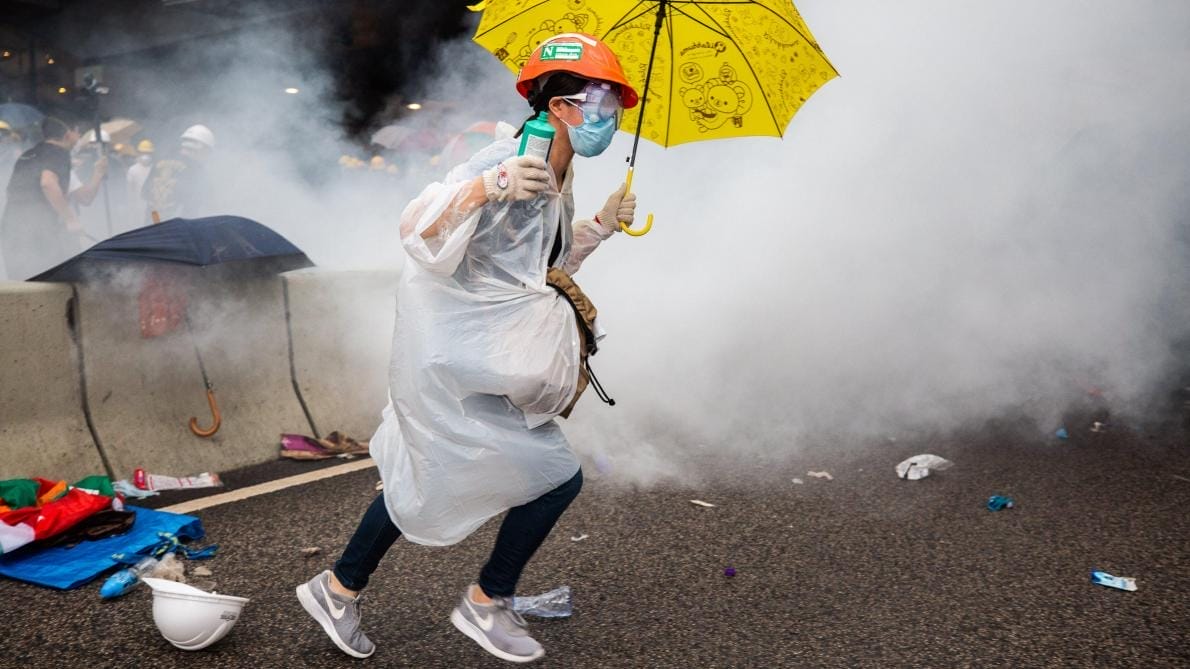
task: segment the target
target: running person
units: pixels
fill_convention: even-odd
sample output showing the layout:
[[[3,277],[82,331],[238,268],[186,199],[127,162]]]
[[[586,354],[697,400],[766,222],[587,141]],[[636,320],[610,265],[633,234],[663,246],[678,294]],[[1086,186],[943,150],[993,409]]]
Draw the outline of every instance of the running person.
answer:
[[[618,127],[622,109],[636,105],[637,97],[610,48],[591,36],[571,33],[550,38],[535,50],[518,77],[517,88],[537,114],[545,111],[556,135],[547,159],[518,155],[519,139],[499,139],[426,189],[403,211],[399,232],[409,259],[400,281],[390,380],[390,401],[370,448],[384,483],[384,492],[373,501],[335,566],[296,588],[300,602],[343,652],[368,658],[376,649],[361,629],[357,596],[399,535],[422,545],[450,545],[462,540],[492,517],[507,510],[490,557],[451,614],[452,624],[490,653],[511,662],[531,662],[545,653],[510,604],[523,569],[582,487],[580,466],[554,417],[567,414],[585,384],[580,353],[592,326],[551,285],[561,271],[572,275],[598,245],[634,219],[635,199],[622,185],[592,220],[574,220],[572,157],[602,154]]]

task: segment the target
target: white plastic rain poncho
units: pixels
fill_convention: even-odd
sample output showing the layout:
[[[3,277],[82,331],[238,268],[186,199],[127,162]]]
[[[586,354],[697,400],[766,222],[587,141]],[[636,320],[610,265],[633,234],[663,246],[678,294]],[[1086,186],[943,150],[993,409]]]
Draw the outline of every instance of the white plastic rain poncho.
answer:
[[[488,203],[467,215],[458,206],[474,177],[516,154],[518,140],[503,138],[452,170],[443,183],[430,184],[402,214],[402,241],[409,258],[400,281],[390,377],[390,402],[369,447],[381,473],[388,512],[407,539],[421,544],[448,545],[460,541],[494,515],[533,500],[570,479],[580,467],[554,417],[567,407],[575,392],[580,360],[576,317],[569,303],[544,282],[556,234],[563,235],[556,265],[578,270],[570,256],[574,208],[569,171],[560,190],[551,169],[549,189],[532,201]],[[445,215],[446,225],[432,238],[424,241],[420,234]],[[589,242],[584,226],[576,226],[581,242]]]

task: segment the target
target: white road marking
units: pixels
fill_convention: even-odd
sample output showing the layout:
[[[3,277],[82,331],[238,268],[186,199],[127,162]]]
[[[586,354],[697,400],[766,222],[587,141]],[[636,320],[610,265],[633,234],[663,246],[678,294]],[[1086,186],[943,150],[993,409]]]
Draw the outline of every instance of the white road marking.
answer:
[[[224,493],[172,505],[159,509],[163,511],[185,514],[282,490],[288,488],[369,468],[376,467],[371,458],[363,458],[359,460],[275,480]]]

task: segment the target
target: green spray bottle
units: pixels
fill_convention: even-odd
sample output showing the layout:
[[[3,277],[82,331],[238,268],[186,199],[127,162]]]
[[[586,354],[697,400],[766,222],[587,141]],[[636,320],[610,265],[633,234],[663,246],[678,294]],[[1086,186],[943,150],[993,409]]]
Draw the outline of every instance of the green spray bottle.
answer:
[[[545,161],[549,161],[549,155],[555,135],[555,130],[548,120],[548,112],[542,111],[537,118],[527,121],[524,125],[518,155],[530,155],[539,157]]]

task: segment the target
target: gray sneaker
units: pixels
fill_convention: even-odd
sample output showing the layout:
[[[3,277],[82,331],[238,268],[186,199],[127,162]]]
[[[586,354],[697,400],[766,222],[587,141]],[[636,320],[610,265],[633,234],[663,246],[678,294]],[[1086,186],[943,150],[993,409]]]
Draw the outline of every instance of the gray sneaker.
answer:
[[[457,629],[469,637],[490,653],[497,657],[511,662],[524,663],[541,658],[545,653],[544,648],[528,634],[526,621],[512,609],[512,598],[493,597],[493,603],[489,605],[478,604],[471,601],[469,588],[463,595],[460,603],[451,613],[451,621]]]
[[[375,646],[360,629],[359,597],[352,599],[335,593],[329,586],[330,571],[323,571],[308,582],[298,586],[295,592],[305,611],[320,624],[326,633],[340,650],[356,658],[367,658],[375,652]]]

